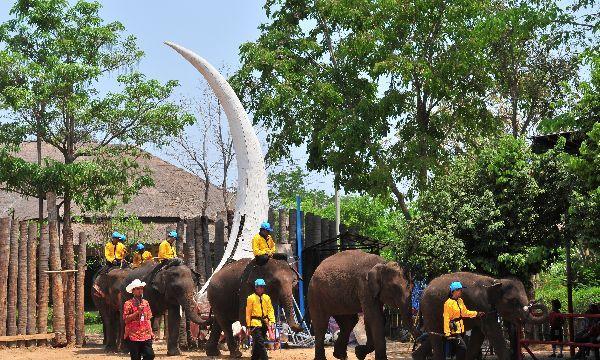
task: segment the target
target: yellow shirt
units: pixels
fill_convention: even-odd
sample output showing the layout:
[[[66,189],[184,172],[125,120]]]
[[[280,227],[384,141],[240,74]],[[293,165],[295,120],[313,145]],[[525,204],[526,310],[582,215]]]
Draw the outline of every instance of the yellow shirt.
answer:
[[[152,255],[149,251],[145,251],[141,254],[137,251],[136,251],[133,256],[132,267],[135,268],[139,267],[139,266],[147,261],[152,260],[153,256]]]
[[[107,261],[107,262],[111,262],[111,263],[115,261],[115,259],[122,260],[125,258],[126,253],[126,249],[125,245],[122,244],[124,243],[118,242],[115,246],[112,242],[108,242],[105,246],[105,257]]]
[[[449,298],[444,304],[443,321],[444,329],[444,333],[447,337],[453,334],[462,334],[465,332],[464,323],[462,318],[473,318],[477,316],[477,311],[471,311],[467,309],[463,302],[462,297],[456,300]],[[450,323],[453,319],[456,326],[456,330],[451,330]]]
[[[260,234],[256,234],[252,240],[252,247],[254,256],[265,255],[263,254],[272,255],[275,251],[275,244],[271,236],[269,234],[266,241]]]
[[[274,310],[272,304],[270,297],[266,293],[259,297],[256,293],[254,293],[247,297],[246,312],[246,325],[251,327],[262,326],[261,318],[267,318],[271,324],[275,322]]]
[[[160,262],[166,259],[172,259],[176,257],[177,256],[175,247],[170,244],[168,240],[163,240],[159,246],[158,254],[158,258]]]

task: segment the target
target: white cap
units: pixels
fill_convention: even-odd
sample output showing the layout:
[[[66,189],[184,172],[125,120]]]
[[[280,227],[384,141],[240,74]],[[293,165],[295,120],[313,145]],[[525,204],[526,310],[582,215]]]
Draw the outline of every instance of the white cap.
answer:
[[[134,288],[143,287],[147,284],[139,279],[134,279],[128,286],[127,284],[126,291],[131,294]]]

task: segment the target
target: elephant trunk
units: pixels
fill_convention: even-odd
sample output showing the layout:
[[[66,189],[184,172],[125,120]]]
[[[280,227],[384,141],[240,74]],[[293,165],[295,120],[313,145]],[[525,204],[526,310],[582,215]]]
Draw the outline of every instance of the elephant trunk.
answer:
[[[548,308],[544,305],[540,303],[534,303],[528,307],[528,311],[526,312],[525,321],[529,323],[536,324],[541,324],[546,322],[548,318]]]
[[[197,311],[197,307],[193,295],[187,295],[181,300],[180,304],[184,311],[187,319],[197,324],[202,325],[206,324],[208,320],[203,319]]]
[[[303,330],[301,326],[295,321],[295,312],[292,298],[291,291],[282,297],[282,306],[286,314],[287,322],[291,329],[295,332],[299,332]]]

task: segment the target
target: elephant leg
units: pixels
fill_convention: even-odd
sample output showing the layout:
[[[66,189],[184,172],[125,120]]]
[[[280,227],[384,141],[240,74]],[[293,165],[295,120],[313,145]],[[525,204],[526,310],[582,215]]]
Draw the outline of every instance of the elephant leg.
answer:
[[[481,351],[481,347],[483,343],[485,337],[482,331],[479,327],[475,327],[471,329],[471,336],[469,337],[469,341],[467,345],[465,360],[474,360],[478,358]]]
[[[429,337],[433,353],[433,360],[445,360],[445,350],[444,352],[445,339],[441,336],[435,335],[437,334],[433,334]]]
[[[179,348],[179,326],[181,318],[179,304],[169,307],[167,318],[168,333],[167,346],[167,355],[172,356],[181,355],[181,352]]]
[[[498,322],[494,319],[495,320],[485,321],[485,334],[496,355],[499,360],[509,360],[509,350],[506,346],[506,343],[502,328]]]
[[[347,347],[349,340],[349,336],[358,321],[358,317],[356,313],[351,315],[339,315],[333,316],[340,329],[338,337],[334,345],[334,351],[333,356],[339,359],[347,359]]]
[[[365,323],[365,332],[367,337],[367,341],[365,345],[358,345],[355,349],[355,353],[359,359],[364,359],[367,355],[375,350],[372,334],[371,336],[371,329],[370,325],[366,322]]]
[[[218,344],[222,330],[222,329],[218,321],[215,318],[211,325],[210,334],[206,346],[206,356],[220,356],[221,354],[218,348]]]
[[[106,339],[105,350],[108,352],[112,352],[116,350],[115,343],[114,345],[115,340],[113,319],[112,318],[111,314],[106,314],[104,323],[106,334]]]
[[[328,322],[328,316],[324,314],[312,314],[312,325],[314,333],[315,339],[315,360],[326,360],[324,345],[325,334],[327,330]]]
[[[228,347],[230,353],[230,357],[234,358],[238,358],[242,357],[242,353],[239,349],[239,345],[236,338],[235,338],[233,333],[232,328],[233,321],[224,321],[226,322],[221,322],[221,326],[226,338]]]
[[[431,354],[432,350],[431,337],[429,336],[419,344],[418,344],[416,348],[412,353],[412,359],[415,360],[426,360]]]

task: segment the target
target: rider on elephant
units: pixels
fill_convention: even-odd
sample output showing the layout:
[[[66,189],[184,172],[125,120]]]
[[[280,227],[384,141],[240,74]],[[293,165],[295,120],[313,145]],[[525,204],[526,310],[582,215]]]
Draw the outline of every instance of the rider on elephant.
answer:
[[[111,241],[107,242],[104,252],[105,256],[106,264],[99,270],[98,274],[103,274],[108,272],[112,268],[121,266],[124,261],[126,253],[127,253],[126,248],[122,241],[126,239],[125,235],[122,234],[114,230],[111,237]]]
[[[466,352],[466,345],[464,341],[465,329],[463,319],[466,318],[472,318],[484,316],[483,312],[472,311],[467,309],[461,297],[463,286],[461,282],[455,281],[450,284],[450,295],[444,304],[443,318],[444,334],[448,340],[454,340],[454,350],[457,360],[461,360],[465,358]]]
[[[136,251],[133,255],[132,266],[132,268],[136,268],[145,263],[152,260],[153,256],[152,255],[149,251],[145,250],[145,246],[143,244],[139,243],[138,243],[136,247]]]
[[[162,264],[165,260],[169,260],[177,257],[176,250],[174,244],[178,237],[176,230],[171,230],[168,234],[167,239],[163,240],[159,246],[158,255],[158,259]]]
[[[259,233],[254,236],[252,240],[252,247],[255,258],[258,265],[263,265],[271,258],[279,260],[287,260],[287,255],[280,253],[276,253],[276,249],[275,244],[271,236],[271,232],[273,231],[269,222],[266,221],[261,224],[260,228]]]
[[[270,297],[265,292],[266,283],[264,279],[255,279],[255,289],[254,293],[248,296],[246,306],[246,324],[248,324],[248,330],[252,337],[253,343],[252,354],[251,359],[255,359],[266,360],[268,357],[264,343],[266,339],[269,326],[275,322],[274,311]]]

